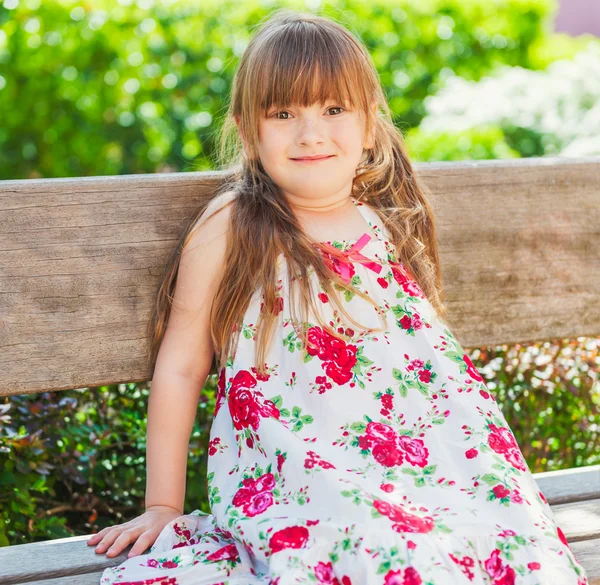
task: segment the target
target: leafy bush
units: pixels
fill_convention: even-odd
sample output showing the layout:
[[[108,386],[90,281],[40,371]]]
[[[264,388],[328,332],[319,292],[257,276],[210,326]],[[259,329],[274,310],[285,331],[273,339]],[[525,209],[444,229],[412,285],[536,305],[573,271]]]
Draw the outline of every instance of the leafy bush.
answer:
[[[0,546],[91,533],[93,528],[124,521],[143,511],[145,490],[145,450],[147,401],[150,384],[131,383],[94,388],[7,397],[0,408]],[[186,501],[186,510],[201,508],[209,512],[205,471],[209,432],[215,405],[216,379],[212,375],[201,393],[197,415],[189,446]]]
[[[0,127],[0,179],[109,175],[214,169],[216,135],[236,64],[255,26],[271,9],[256,1],[185,0],[139,3],[128,0],[56,0],[49,2],[23,2],[0,5],[0,111],[7,112]],[[556,8],[556,0],[505,0],[501,3],[484,0],[395,0],[377,0],[365,3],[360,0],[327,3],[322,13],[344,23],[365,40],[380,75],[393,111],[403,129],[417,126],[425,113],[423,100],[437,91],[449,73],[476,81],[500,63],[533,67],[539,62],[539,48]],[[288,1],[278,3],[278,7],[296,4]]]

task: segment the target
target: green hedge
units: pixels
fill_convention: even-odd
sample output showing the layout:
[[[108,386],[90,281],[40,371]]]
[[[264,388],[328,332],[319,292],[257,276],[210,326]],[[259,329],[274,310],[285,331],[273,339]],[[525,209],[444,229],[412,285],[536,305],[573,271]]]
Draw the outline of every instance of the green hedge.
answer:
[[[58,0],[47,2],[21,2],[12,10],[0,5],[0,111],[4,112],[0,132],[0,179],[112,175],[213,169],[215,162],[215,142],[235,67],[251,35],[253,26],[270,11],[256,1],[187,0],[141,8],[132,2]],[[534,68],[540,65],[539,49],[551,26],[557,0],[426,0],[363,1],[328,2],[322,13],[343,23],[364,39],[376,65],[398,124],[403,130],[417,125],[424,114],[423,99],[436,92],[445,77],[451,73],[476,81],[500,63]],[[279,2],[277,7],[288,6],[305,10],[301,2]]]

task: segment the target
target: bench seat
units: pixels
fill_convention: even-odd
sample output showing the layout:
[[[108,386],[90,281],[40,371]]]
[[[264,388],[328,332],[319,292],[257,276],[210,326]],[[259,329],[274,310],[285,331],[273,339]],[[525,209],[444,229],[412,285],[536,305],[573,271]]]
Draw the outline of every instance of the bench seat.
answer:
[[[126,560],[129,547],[116,557],[108,558],[104,555],[98,555],[86,543],[89,535],[72,537],[0,548],[0,566],[2,570],[2,585],[98,585],[103,570],[108,567],[115,566]],[[576,558],[587,571],[590,585],[600,585],[600,558],[597,553],[600,546],[600,465],[534,474],[537,483],[550,504]]]

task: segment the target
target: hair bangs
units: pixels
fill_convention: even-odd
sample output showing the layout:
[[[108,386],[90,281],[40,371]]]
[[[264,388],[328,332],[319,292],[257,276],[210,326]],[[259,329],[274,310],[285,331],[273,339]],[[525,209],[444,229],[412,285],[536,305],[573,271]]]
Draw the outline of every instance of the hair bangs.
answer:
[[[349,108],[366,107],[366,88],[355,82],[362,77],[356,72],[359,68],[354,52],[339,46],[337,48],[320,35],[306,35],[302,38],[286,30],[287,34],[281,34],[269,48],[269,54],[263,63],[257,94],[259,100],[258,109],[265,115],[272,106],[283,107],[294,105],[309,107],[313,104],[335,103]]]

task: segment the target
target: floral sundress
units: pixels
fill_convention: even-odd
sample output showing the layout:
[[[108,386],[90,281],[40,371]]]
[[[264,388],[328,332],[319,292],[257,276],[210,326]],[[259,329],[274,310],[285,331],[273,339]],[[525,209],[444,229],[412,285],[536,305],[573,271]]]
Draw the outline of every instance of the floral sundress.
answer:
[[[245,315],[237,347],[219,375],[217,403],[211,428],[206,480],[212,514],[196,510],[174,520],[164,528],[149,551],[104,571],[100,584],[229,585],[588,585],[585,572],[574,556],[546,500],[535,481],[499,407],[480,374],[393,251],[394,247],[376,211],[365,203],[352,199],[369,228],[359,240],[326,242],[323,255],[332,268],[376,301],[379,311],[359,296],[344,293],[345,308],[364,326],[378,328],[383,314],[388,327],[381,333],[343,330],[350,342],[339,341],[313,322],[304,324],[316,349],[302,347],[287,305],[289,285],[282,255],[279,264],[278,328],[267,356],[267,375],[261,375],[253,368],[256,325],[263,301],[260,289],[254,294]],[[343,326],[313,272],[308,271],[323,313],[335,328]],[[336,258],[329,245],[344,253]]]

